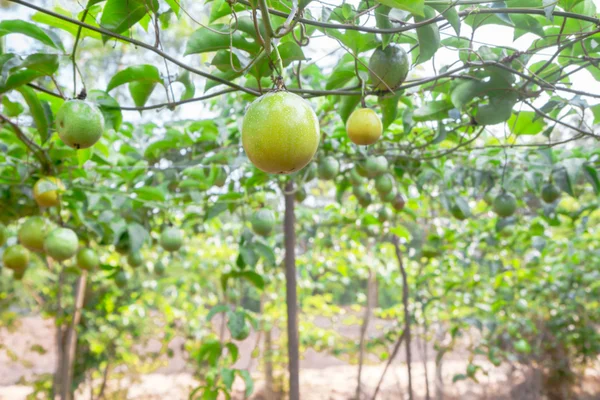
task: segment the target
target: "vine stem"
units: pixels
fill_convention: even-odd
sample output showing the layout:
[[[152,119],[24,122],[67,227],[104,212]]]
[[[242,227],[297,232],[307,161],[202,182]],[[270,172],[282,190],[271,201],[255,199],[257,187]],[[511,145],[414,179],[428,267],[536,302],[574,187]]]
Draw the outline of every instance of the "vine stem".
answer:
[[[73,76],[73,89],[74,97],[78,96],[77,95],[77,84],[76,80],[77,72],[76,57],[76,53],[78,46],[81,34],[83,27],[80,25],[78,28],[71,55],[72,62]],[[90,9],[87,6],[82,13],[81,22],[84,22]],[[82,83],[85,89],[85,86],[82,78]]]
[[[38,159],[42,165],[43,170],[47,173],[52,172],[52,163],[49,157],[45,151],[33,141],[21,130],[19,126],[4,115],[0,114],[0,121],[8,124],[12,127],[16,135],[26,146]]]

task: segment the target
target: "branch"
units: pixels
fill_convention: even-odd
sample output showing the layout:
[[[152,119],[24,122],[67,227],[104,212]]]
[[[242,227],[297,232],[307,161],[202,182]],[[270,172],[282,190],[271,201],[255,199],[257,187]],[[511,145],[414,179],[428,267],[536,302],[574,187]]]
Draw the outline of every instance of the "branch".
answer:
[[[600,135],[597,135],[592,132],[588,132],[570,124],[566,123],[551,116],[545,113],[534,106],[529,102],[524,100],[523,102],[536,112],[537,114],[546,119],[548,119],[567,128],[571,129],[581,134],[581,135],[588,136],[592,137],[596,139],[600,139]]]
[[[187,70],[195,74],[206,78],[226,85],[236,89],[256,96],[261,94],[253,89],[247,88],[242,86],[197,69],[190,66],[160,50],[144,42],[118,34],[112,32],[103,28],[93,26],[80,21],[54,12],[22,0],[8,0],[10,1],[35,10],[62,20],[88,29],[135,45],[147,49],[168,60],[182,68]]]
[[[8,124],[12,127],[16,135],[36,157],[40,162],[44,171],[49,174],[52,170],[52,163],[46,152],[26,135],[20,128],[17,124],[13,122],[4,115],[0,114],[0,121]]]
[[[406,331],[403,331],[401,335],[398,338],[394,346],[394,348],[390,356],[387,361],[381,376],[373,394],[370,400],[376,400],[378,394],[386,374],[391,364],[395,358],[402,344],[405,337]]]

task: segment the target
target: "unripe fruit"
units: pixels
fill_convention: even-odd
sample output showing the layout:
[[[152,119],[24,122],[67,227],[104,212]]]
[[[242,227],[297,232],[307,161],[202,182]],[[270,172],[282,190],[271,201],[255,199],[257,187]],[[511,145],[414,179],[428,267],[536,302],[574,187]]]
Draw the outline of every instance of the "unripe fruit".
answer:
[[[27,249],[21,245],[14,245],[9,247],[4,251],[3,258],[3,262],[5,267],[10,269],[14,271],[23,271],[26,269],[30,259],[30,255]]]
[[[378,176],[375,180],[375,187],[377,191],[381,194],[386,194],[392,191],[394,187],[394,181],[393,177],[389,174],[385,174]]]
[[[156,275],[163,276],[166,271],[166,267],[162,261],[158,260],[154,265],[153,271]]]
[[[407,54],[400,46],[388,45],[385,49],[377,48],[369,60],[369,75],[374,89],[387,91],[395,89],[403,83],[408,73],[409,67],[409,62]]]
[[[18,238],[20,243],[28,249],[32,251],[37,251],[39,252],[44,250],[44,241],[49,232],[53,229],[52,224],[45,218],[39,216],[35,216],[29,218],[23,223],[18,232]]]
[[[37,203],[41,207],[50,207],[57,206],[61,200],[59,195],[65,188],[62,182],[57,177],[45,177],[38,180],[35,184],[33,190],[33,196]]]
[[[531,352],[531,348],[529,344],[526,340],[522,339],[521,339],[516,342],[515,341],[514,347],[517,352],[527,354]]]
[[[183,237],[180,229],[173,227],[167,227],[162,231],[160,238],[160,244],[163,249],[170,252],[174,252],[180,249],[183,243]]]
[[[116,286],[122,289],[122,288],[126,287],[127,283],[129,279],[129,274],[125,271],[121,269],[114,275],[114,279]]]
[[[296,201],[300,203],[304,201],[306,199],[307,195],[306,190],[303,188],[299,188],[295,193],[295,197]]]
[[[373,178],[383,174],[387,171],[388,167],[388,163],[387,159],[383,156],[371,156],[366,159],[364,166],[368,177]]]
[[[318,168],[317,163],[313,162],[309,164],[305,170],[304,181],[307,182],[311,181],[317,177],[317,172]]]
[[[59,136],[65,144],[75,149],[83,149],[91,147],[99,140],[103,133],[104,129],[104,119],[102,114],[96,106],[82,100],[70,100],[63,103],[56,115],[56,129]]]
[[[382,202],[390,203],[394,200],[397,195],[397,192],[395,188],[394,188],[389,192],[384,194],[380,193],[380,195]]]
[[[456,204],[453,204],[450,209],[452,216],[461,221],[466,219],[467,217],[466,213],[463,210],[463,209]]]
[[[77,235],[71,229],[65,228],[57,228],[48,234],[44,242],[44,248],[47,255],[57,261],[64,261],[74,256],[78,249],[79,244]]]
[[[367,108],[358,108],[351,114],[346,123],[346,129],[348,136],[352,142],[358,145],[369,145],[375,143],[380,137],[383,130],[383,126],[380,118],[374,110]]]
[[[383,207],[379,210],[378,215],[378,220],[383,223],[384,222],[389,220],[392,216],[392,215],[388,208],[387,207]]]
[[[363,208],[367,208],[372,202],[372,197],[370,193],[367,193],[363,196],[357,197],[359,203]]]
[[[517,205],[516,199],[514,195],[508,192],[504,192],[499,194],[494,201],[493,206],[494,212],[501,217],[509,217],[513,215],[516,211]]]
[[[288,174],[303,168],[310,162],[317,150],[320,138],[319,120],[308,102],[299,96],[285,91],[276,91],[263,95],[250,105],[244,117],[242,129],[242,143],[247,156],[256,167],[268,173]]]
[[[561,192],[559,188],[555,185],[551,183],[546,183],[543,187],[541,192],[541,196],[544,202],[548,203],[552,203],[556,200],[561,197]]]
[[[257,211],[252,215],[251,219],[251,223],[253,231],[257,234],[263,236],[268,236],[272,231],[275,224],[275,215],[271,210],[267,209],[262,209]]]
[[[359,185],[363,183],[364,181],[363,177],[360,175],[357,169],[358,168],[352,168],[354,169],[350,170],[349,177],[349,179],[352,185]]]
[[[140,252],[132,252],[128,254],[127,260],[129,265],[134,268],[139,266],[143,264],[143,259]]]
[[[99,259],[97,253],[93,249],[87,248],[83,248],[78,251],[76,259],[78,267],[83,270],[90,271],[96,269],[99,265]]]
[[[340,167],[339,163],[334,157],[328,156],[323,159],[319,164],[318,169],[318,175],[320,179],[326,180],[330,180],[334,178],[338,175]]]

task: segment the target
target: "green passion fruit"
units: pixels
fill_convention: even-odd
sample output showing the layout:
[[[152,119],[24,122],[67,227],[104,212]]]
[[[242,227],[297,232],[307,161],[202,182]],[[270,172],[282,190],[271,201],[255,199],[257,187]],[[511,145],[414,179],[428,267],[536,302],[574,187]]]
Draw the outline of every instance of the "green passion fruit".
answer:
[[[304,201],[306,199],[307,195],[307,193],[305,189],[303,188],[299,188],[295,193],[295,197],[296,201],[300,203]]]
[[[174,252],[180,249],[183,244],[183,236],[181,230],[175,227],[166,227],[162,232],[160,238],[160,244],[163,249],[170,252]]]
[[[501,217],[508,217],[512,216],[515,212],[517,207],[517,202],[515,196],[511,193],[507,192],[503,192],[495,198],[493,205],[493,209],[496,214]]]
[[[76,254],[79,245],[76,233],[70,229],[66,228],[57,228],[50,232],[44,240],[44,249],[47,255],[57,261],[63,261],[72,257]]]
[[[93,249],[89,248],[83,248],[78,251],[76,258],[77,265],[80,269],[84,270],[89,271],[96,269],[99,265],[99,259],[97,253]]]
[[[143,262],[143,258],[140,252],[136,252],[132,252],[128,254],[127,259],[128,264],[133,268],[140,266]]]
[[[394,198],[391,203],[393,208],[398,212],[403,210],[406,204],[406,202],[402,195],[398,194],[394,197]]]
[[[367,108],[359,108],[352,112],[346,123],[346,131],[348,136],[352,142],[358,145],[370,145],[375,143],[381,137],[383,130],[383,126],[380,118],[374,110]]]
[[[391,174],[387,173],[377,177],[375,180],[375,188],[379,193],[383,195],[388,193],[392,191],[394,187],[394,180]]]
[[[284,91],[276,91],[263,95],[251,104],[245,114],[242,126],[242,141],[245,152],[252,163],[264,172],[278,174],[288,174],[303,168],[311,161],[318,148],[320,137],[319,121],[310,104],[298,95]]]
[[[370,178],[374,178],[386,172],[388,168],[388,163],[387,159],[383,156],[370,156],[365,160],[364,167],[366,171],[366,175]]]
[[[94,105],[85,101],[76,99],[64,102],[56,114],[56,131],[63,142],[70,147],[77,149],[84,149],[93,146],[100,138],[104,131],[104,119],[100,110]]]
[[[375,50],[369,61],[368,67],[369,71],[370,79],[375,90],[381,90],[386,91],[393,90],[402,84],[408,75],[409,67],[409,63],[408,56],[402,47],[394,45],[387,45],[384,50],[380,47]]]
[[[24,246],[20,245],[14,245],[9,247],[4,251],[3,258],[3,263],[5,267],[10,269],[14,271],[24,271],[27,267],[30,260],[30,253]]]
[[[551,183],[546,183],[543,187],[541,193],[542,200],[547,203],[552,203],[557,200],[561,196],[561,192],[559,188],[555,185]]]
[[[325,180],[329,180],[333,179],[339,174],[340,165],[336,158],[329,156],[323,159],[319,164],[318,169],[318,174],[319,178]]]
[[[49,232],[53,229],[52,223],[46,219],[40,216],[34,216],[28,218],[21,226],[18,232],[18,241],[29,250],[40,252],[44,250],[44,241]]]
[[[251,223],[253,231],[257,234],[263,236],[268,236],[272,231],[274,227],[275,223],[275,216],[272,210],[266,209],[262,209],[257,211],[252,215],[251,219]]]

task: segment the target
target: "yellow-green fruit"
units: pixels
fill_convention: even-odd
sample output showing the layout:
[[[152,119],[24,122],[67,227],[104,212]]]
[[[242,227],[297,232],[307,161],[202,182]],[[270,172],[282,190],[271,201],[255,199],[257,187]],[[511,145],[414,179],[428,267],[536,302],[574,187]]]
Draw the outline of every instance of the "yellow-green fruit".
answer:
[[[517,352],[526,354],[531,352],[531,348],[529,344],[526,340],[522,339],[521,339],[516,342],[515,341],[514,347]]]
[[[541,193],[541,196],[544,202],[548,203],[552,203],[556,200],[561,197],[561,192],[559,188],[555,185],[551,183],[548,183],[543,186]]]
[[[493,209],[495,213],[501,217],[507,217],[511,216],[515,213],[517,206],[516,197],[512,194],[507,192],[503,192],[496,197],[493,204]]]
[[[254,101],[249,107],[244,117],[242,128],[242,141],[245,152],[252,163],[258,168],[269,173],[288,174],[303,168],[310,162],[317,150],[320,138],[319,124],[318,119],[310,104],[300,96],[284,91],[279,91],[266,94]]]
[[[388,45],[385,49],[377,48],[369,60],[369,73],[372,84],[375,90],[384,90],[386,91],[395,89],[403,83],[409,71],[409,62],[407,54],[401,47],[393,45]]]
[[[52,228],[52,223],[46,219],[40,216],[35,216],[29,218],[23,223],[18,232],[18,238],[20,243],[28,249],[34,251],[44,251],[44,240]]]
[[[370,145],[376,142],[380,137],[383,130],[383,126],[380,118],[374,110],[367,108],[358,108],[351,114],[346,123],[346,129],[348,136],[352,142],[358,145]]]
[[[5,267],[10,269],[14,271],[24,271],[27,267],[30,260],[30,256],[29,252],[26,248],[21,245],[13,245],[6,249],[3,255],[3,262]]]
[[[99,259],[97,253],[92,249],[88,248],[84,248],[79,250],[76,257],[77,265],[80,269],[84,270],[89,271],[93,270],[99,266]]]
[[[45,177],[38,180],[35,184],[33,190],[33,195],[35,200],[40,207],[50,207],[57,206],[60,201],[60,194],[65,188],[61,180],[55,177]]]
[[[295,196],[296,201],[301,203],[302,202],[306,199],[307,195],[307,193],[305,189],[303,188],[301,188],[296,191]]]
[[[394,187],[394,181],[393,177],[389,174],[385,174],[378,176],[375,180],[375,187],[377,191],[381,194],[386,194],[392,191]]]
[[[63,142],[67,145],[75,149],[83,149],[91,147],[99,140],[103,133],[104,129],[104,119],[102,114],[96,106],[90,103],[80,100],[75,99],[64,102],[56,114],[56,131]]]
[[[73,230],[66,228],[57,228],[48,234],[44,242],[44,248],[47,255],[57,261],[64,261],[74,256],[78,249],[78,237]]]
[[[159,260],[154,265],[153,272],[158,275],[161,276],[166,272],[166,267],[163,262]]]
[[[380,193],[380,195],[382,202],[385,202],[390,203],[394,200],[397,195],[397,192],[395,188],[392,189],[392,190],[387,193]]]
[[[0,246],[3,246],[6,242],[8,238],[8,230],[6,226],[5,225],[0,223]]]
[[[318,175],[320,179],[326,180],[330,180],[334,178],[338,175],[340,167],[339,163],[334,157],[328,156],[323,159],[319,164],[318,169]]]
[[[262,236],[266,236],[271,233],[275,224],[275,217],[274,213],[270,210],[266,209],[262,209],[257,211],[252,215],[251,220],[252,230],[253,228],[254,232]]]
[[[176,251],[180,249],[183,243],[183,237],[180,229],[173,227],[168,227],[163,230],[160,237],[160,244],[163,249],[167,251],[172,252]]]
[[[128,254],[127,260],[129,265],[134,268],[139,266],[143,264],[143,259],[140,252],[133,252]]]
[[[371,156],[366,159],[364,166],[368,177],[373,178],[383,174],[387,171],[388,167],[388,163],[387,159],[383,156]]]

